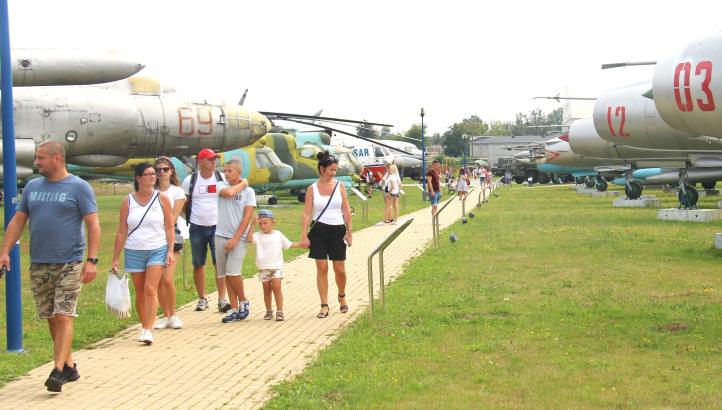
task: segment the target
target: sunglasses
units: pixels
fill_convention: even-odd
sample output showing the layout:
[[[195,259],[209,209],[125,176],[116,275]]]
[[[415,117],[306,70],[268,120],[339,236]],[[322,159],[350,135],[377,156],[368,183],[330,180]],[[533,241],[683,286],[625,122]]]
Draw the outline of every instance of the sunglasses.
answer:
[[[140,175],[145,176],[151,176],[155,177],[156,175],[156,173],[144,173]]]
[[[332,155],[327,156],[327,157],[320,161],[319,162],[322,166],[326,166],[324,164],[334,163],[338,163],[338,160]]]
[[[170,167],[156,167],[157,172],[161,172],[165,173],[170,171]]]

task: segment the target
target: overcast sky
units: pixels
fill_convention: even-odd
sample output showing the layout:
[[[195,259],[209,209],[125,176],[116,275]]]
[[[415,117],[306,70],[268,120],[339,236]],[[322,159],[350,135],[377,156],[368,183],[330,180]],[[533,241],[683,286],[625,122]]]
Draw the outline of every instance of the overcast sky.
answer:
[[[308,113],[323,109],[325,115],[390,123],[400,132],[419,122],[419,109],[423,106],[427,114],[425,121],[431,132],[443,132],[453,123],[474,114],[485,120],[511,121],[517,113],[540,107],[547,112],[561,105],[531,98],[563,92],[568,87],[574,95],[585,96],[652,77],[650,67],[600,71],[599,66],[604,62],[654,60],[680,52],[685,45],[700,36],[720,31],[721,1],[521,1],[511,0],[484,2],[450,0],[405,2],[383,1],[199,1],[9,0],[11,40],[13,48],[80,48],[121,51],[136,56],[148,67],[143,71],[190,95],[224,98],[227,103],[236,103],[245,88],[250,89],[245,105],[253,110]]]

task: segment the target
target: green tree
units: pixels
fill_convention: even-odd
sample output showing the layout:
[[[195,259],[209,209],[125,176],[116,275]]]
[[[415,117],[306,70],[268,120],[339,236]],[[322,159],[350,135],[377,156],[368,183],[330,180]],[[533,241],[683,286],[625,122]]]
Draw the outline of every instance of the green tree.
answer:
[[[443,143],[446,156],[462,156],[465,144],[468,144],[463,139],[463,135],[472,136],[477,136],[484,135],[488,129],[488,125],[483,122],[482,119],[475,115],[469,117],[464,119],[460,122],[454,124],[443,134]]]
[[[545,115],[541,109],[536,109],[531,111],[527,114],[517,112],[515,120],[510,126],[510,128],[512,135],[544,135],[548,132],[549,128],[548,126],[561,124],[562,118],[562,109],[560,108]]]
[[[364,122],[356,127],[356,134],[361,137],[366,138],[379,139],[379,132],[373,126],[369,124],[364,121]]]
[[[398,138],[400,140],[414,144],[417,148],[421,148],[421,124],[413,124],[409,129],[404,132],[404,138]],[[431,142],[427,132],[428,126],[424,125],[424,136],[426,140],[427,145]]]
[[[495,136],[508,136],[512,135],[510,127],[512,123],[506,122],[493,121],[490,125],[486,135]]]

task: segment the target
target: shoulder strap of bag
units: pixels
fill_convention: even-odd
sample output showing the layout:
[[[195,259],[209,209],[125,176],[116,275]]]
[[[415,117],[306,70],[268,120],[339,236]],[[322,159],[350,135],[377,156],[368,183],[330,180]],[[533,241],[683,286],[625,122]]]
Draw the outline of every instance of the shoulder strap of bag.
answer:
[[[187,200],[184,206],[185,208],[185,216],[186,224],[190,226],[190,219],[192,203],[192,198],[194,189],[196,182],[198,171],[196,171],[191,174],[191,177],[189,187],[189,195],[187,195]]]
[[[150,209],[153,202],[157,199],[159,195],[160,194],[157,190],[149,203],[148,202],[147,208],[141,219],[136,227],[128,233],[127,237],[128,237],[138,229],[142,223],[145,217]]]
[[[340,182],[341,181],[337,181],[326,205],[317,218],[312,223],[309,229],[309,231],[311,230],[322,216],[330,204],[331,201]]]

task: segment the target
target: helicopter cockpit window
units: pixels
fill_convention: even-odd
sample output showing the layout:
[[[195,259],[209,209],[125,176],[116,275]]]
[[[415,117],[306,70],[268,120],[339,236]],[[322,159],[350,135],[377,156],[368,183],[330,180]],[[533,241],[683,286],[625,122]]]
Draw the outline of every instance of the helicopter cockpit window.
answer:
[[[315,153],[310,149],[305,149],[300,152],[300,155],[305,158],[313,158]]]
[[[267,154],[262,152],[257,152],[256,155],[256,163],[258,168],[265,168],[267,169],[272,167],[273,165]]]
[[[375,146],[374,148],[374,152],[376,157],[381,157],[385,156],[385,154],[381,146]]]

